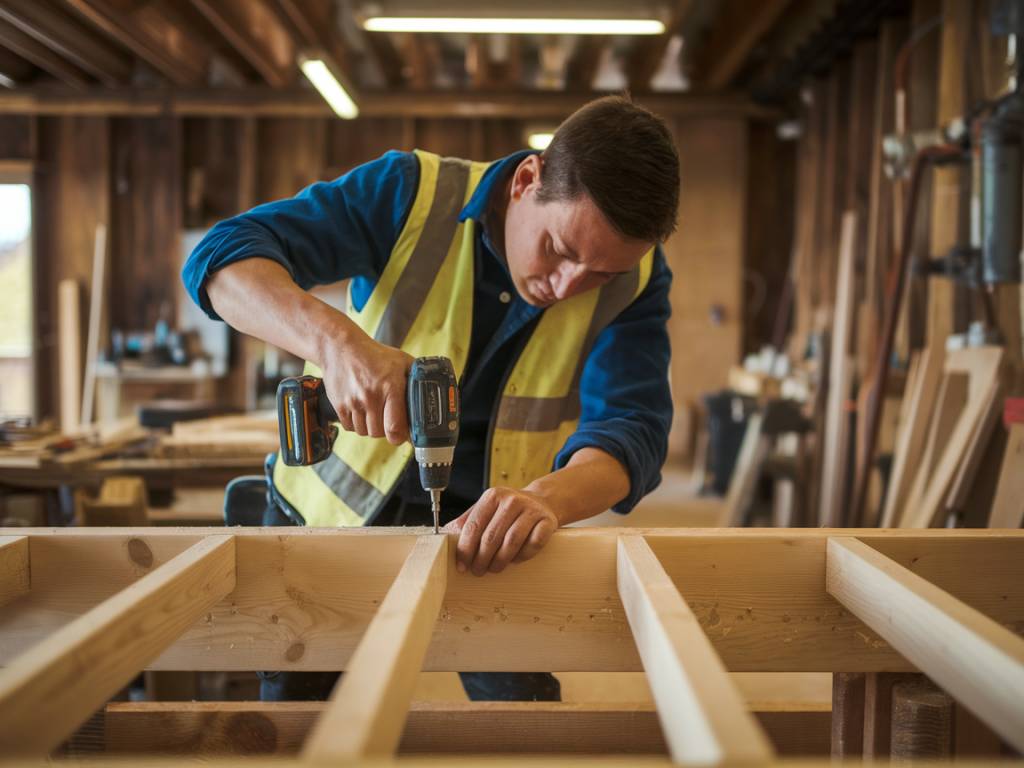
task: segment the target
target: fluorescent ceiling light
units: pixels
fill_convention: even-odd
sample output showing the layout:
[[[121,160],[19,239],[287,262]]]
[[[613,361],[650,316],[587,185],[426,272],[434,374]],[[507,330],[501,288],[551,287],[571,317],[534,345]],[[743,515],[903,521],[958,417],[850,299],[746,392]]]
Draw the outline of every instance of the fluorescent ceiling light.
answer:
[[[300,62],[300,67],[303,73],[324,98],[338,116],[347,119],[355,119],[359,113],[357,105],[327,65],[322,59],[301,57]]]
[[[547,148],[553,138],[554,134],[551,132],[534,132],[529,134],[527,141],[529,147],[536,150],[543,150]]]
[[[565,34],[588,35],[659,35],[665,32],[664,24],[656,19],[609,19],[545,18],[493,18],[409,16],[375,16],[366,19],[363,25],[366,30],[378,32],[497,34]]]

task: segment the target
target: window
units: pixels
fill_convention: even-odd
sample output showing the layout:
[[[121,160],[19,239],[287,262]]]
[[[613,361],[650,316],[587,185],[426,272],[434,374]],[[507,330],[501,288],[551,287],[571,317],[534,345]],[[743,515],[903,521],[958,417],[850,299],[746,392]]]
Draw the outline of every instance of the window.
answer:
[[[33,288],[31,171],[29,166],[0,166],[0,419],[33,416],[35,412],[33,370]]]

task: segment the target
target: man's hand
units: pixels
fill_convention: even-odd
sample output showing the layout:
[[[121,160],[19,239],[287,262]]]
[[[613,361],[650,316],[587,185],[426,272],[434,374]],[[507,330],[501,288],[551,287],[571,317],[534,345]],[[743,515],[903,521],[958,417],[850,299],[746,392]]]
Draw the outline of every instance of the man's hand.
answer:
[[[393,444],[399,445],[409,439],[406,392],[408,374],[415,358],[401,350],[383,345],[356,329],[356,333],[349,334],[328,345],[323,358],[324,385],[329,399],[336,410],[341,428],[364,436],[385,437]]]
[[[456,564],[459,571],[471,570],[474,575],[481,576],[488,572],[499,573],[510,563],[528,560],[539,552],[559,526],[558,517],[548,501],[540,494],[526,490],[497,487],[486,490],[476,504],[455,520],[445,526],[445,531],[460,534],[456,551]]]

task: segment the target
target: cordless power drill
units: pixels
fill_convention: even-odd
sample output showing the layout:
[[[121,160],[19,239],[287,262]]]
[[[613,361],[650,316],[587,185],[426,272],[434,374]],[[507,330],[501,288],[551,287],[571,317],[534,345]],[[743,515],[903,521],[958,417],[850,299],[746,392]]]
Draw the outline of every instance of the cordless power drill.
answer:
[[[458,437],[460,420],[460,402],[456,376],[450,359],[440,356],[415,358],[410,371],[407,384],[407,406],[409,427],[422,486],[430,494],[435,533],[439,531],[440,497],[449,484],[454,452]],[[277,388],[277,403],[281,456],[287,466],[310,466],[328,458],[338,432],[336,411],[328,399],[322,379],[308,375],[283,379]]]

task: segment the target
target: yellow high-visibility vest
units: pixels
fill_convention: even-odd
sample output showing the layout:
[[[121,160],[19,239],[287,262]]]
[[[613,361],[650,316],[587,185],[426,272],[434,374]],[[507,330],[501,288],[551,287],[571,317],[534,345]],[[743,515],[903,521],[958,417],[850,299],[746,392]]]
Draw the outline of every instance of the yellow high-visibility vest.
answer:
[[[414,203],[387,264],[362,310],[349,309],[349,316],[377,342],[399,348],[414,357],[448,355],[461,381],[467,360],[471,336],[474,277],[475,221],[458,222],[461,209],[468,203],[487,166],[416,150],[421,173]],[[506,379],[491,431],[488,485],[520,488],[552,470],[554,458],[577,426],[580,412],[579,383],[586,358],[600,331],[640,295],[649,280],[653,261],[653,248],[633,271],[616,277],[601,287],[557,303],[545,309]],[[291,467],[276,461],[273,478],[277,491],[313,526],[362,526],[372,520],[389,498],[413,454],[412,444],[394,446],[384,438],[372,438],[341,430],[328,459],[310,467]],[[321,375],[317,366],[307,362],[306,373]]]

